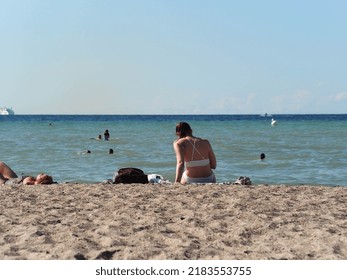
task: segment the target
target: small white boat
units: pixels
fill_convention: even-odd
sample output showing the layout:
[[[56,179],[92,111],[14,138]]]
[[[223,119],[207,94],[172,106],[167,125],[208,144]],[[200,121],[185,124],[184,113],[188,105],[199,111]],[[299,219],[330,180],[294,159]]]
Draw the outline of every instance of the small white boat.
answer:
[[[12,108],[11,108],[4,107],[0,108],[0,115],[13,115],[15,114],[13,110],[12,109]]]
[[[277,125],[277,121],[276,120],[272,118],[271,122],[271,126],[273,126]]]

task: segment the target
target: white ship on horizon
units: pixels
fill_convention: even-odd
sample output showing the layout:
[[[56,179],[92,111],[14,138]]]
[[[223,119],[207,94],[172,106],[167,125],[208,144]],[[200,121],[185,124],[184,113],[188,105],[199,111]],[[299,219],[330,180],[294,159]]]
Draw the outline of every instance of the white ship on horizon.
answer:
[[[0,108],[0,115],[13,115],[15,114],[13,110],[12,109],[12,108],[11,108],[4,107]]]

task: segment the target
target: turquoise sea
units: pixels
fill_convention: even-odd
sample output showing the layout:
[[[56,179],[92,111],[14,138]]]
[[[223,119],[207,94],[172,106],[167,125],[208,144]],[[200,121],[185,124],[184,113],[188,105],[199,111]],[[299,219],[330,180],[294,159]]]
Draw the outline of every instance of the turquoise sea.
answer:
[[[118,168],[131,166],[141,168],[148,174],[154,173],[164,175],[169,181],[174,181],[176,160],[172,145],[175,137],[175,126],[177,122],[186,121],[190,123],[195,136],[209,139],[217,157],[217,168],[215,172],[218,182],[235,181],[240,175],[249,176],[254,184],[285,184],[290,185],[305,184],[334,186],[339,185],[347,186],[347,115],[275,115],[271,116],[253,115],[16,115],[12,116],[0,116],[1,137],[0,142],[0,161],[4,161],[19,174],[36,174],[42,172],[50,173],[57,182],[98,182],[111,178]],[[106,128],[110,133],[110,141],[95,140],[99,134],[103,134]],[[259,160],[260,153],[265,153],[267,158],[263,161]],[[278,121],[276,126],[271,126],[271,117]],[[114,154],[107,154],[110,148],[114,149]],[[91,153],[87,154],[88,149]]]

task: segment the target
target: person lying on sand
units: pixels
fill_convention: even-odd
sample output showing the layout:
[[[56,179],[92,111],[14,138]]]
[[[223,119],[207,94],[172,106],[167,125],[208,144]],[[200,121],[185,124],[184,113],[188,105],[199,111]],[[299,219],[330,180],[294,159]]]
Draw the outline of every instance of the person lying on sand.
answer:
[[[0,183],[1,185],[5,184],[7,185],[22,184],[20,183],[27,185],[48,184],[53,184],[53,177],[46,174],[40,174],[36,177],[30,176],[22,176],[18,177],[16,173],[7,165],[3,162],[0,162]]]

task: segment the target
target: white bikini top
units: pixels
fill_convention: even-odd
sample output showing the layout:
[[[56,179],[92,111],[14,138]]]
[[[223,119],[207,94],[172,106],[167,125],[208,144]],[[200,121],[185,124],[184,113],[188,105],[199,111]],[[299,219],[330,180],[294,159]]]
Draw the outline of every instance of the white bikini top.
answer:
[[[194,143],[192,143],[187,137],[187,139],[189,142],[193,147],[192,156],[192,160],[188,162],[185,163],[186,167],[197,167],[206,166],[210,165],[210,163],[209,159],[205,159],[201,154],[196,148],[195,146],[196,138],[194,139]],[[195,150],[202,158],[202,160],[193,160]]]
[[[210,163],[209,159],[202,159],[204,160],[199,160],[186,162],[186,167],[197,167],[206,166],[210,165]]]

